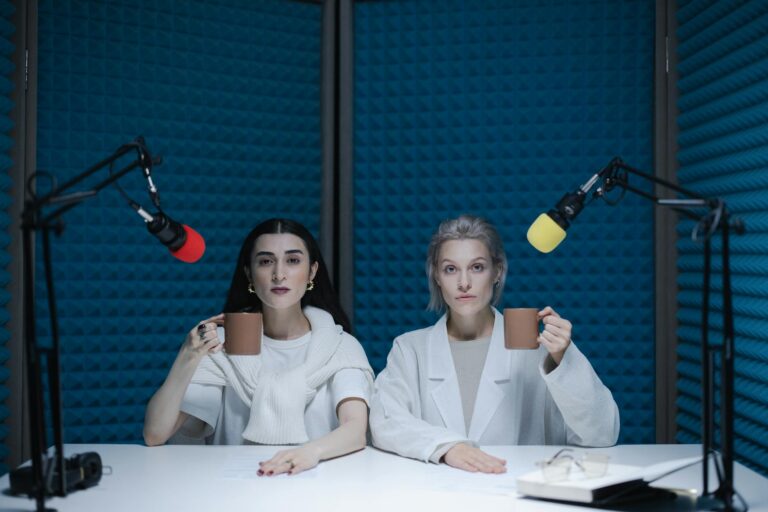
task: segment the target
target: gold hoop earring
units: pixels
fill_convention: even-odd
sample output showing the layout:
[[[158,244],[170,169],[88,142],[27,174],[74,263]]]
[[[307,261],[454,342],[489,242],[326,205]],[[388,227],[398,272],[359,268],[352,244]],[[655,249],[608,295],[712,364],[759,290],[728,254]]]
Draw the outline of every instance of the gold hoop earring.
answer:
[[[248,292],[252,294],[256,294],[256,290],[254,288],[252,283],[249,283],[248,288]]]
[[[314,288],[314,284],[313,280],[310,280],[307,286],[306,290],[308,291],[312,291]]]

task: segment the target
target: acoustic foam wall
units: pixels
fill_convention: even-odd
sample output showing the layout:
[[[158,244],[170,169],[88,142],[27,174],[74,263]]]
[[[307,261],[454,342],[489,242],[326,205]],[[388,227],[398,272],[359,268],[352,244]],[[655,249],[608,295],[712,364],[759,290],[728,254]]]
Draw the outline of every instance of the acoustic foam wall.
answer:
[[[747,234],[731,236],[731,262],[735,332],[735,448],[737,459],[768,475],[768,286],[768,103],[768,3],[760,1],[729,1],[692,1],[678,2],[679,112],[679,183],[706,196],[723,197],[732,213],[746,221]],[[701,423],[700,376],[700,341],[703,270],[703,247],[690,241],[691,222],[681,222],[679,228],[679,358],[678,441],[699,443]],[[722,316],[721,259],[717,255],[713,258],[711,342],[721,341]],[[721,247],[719,235],[712,241],[715,255]]]
[[[320,5],[278,0],[254,2],[243,0],[185,2],[140,0],[92,2],[42,0],[39,9],[39,55],[38,168],[55,174],[60,182],[84,170],[139,134],[144,135],[151,150],[165,158],[153,175],[167,213],[203,233],[209,248],[201,261],[191,266],[174,260],[151,235],[114,189],[107,189],[65,215],[66,231],[53,241],[54,270],[61,329],[65,442],[135,442],[140,440],[145,404],[164,378],[188,330],[200,320],[221,311],[241,241],[255,224],[271,216],[289,216],[307,225],[316,235],[319,226],[321,153],[319,91],[321,10]],[[42,279],[37,287],[38,326],[43,344],[51,342]],[[142,176],[137,171],[120,182],[130,195],[149,206]],[[37,275],[43,276],[39,257]]]
[[[616,397],[622,416],[621,442],[654,442],[654,348],[653,225],[651,204],[629,194],[617,208],[594,202],[578,217],[563,245],[549,255],[538,254],[525,240],[526,229],[538,214],[554,206],[563,193],[573,190],[617,154],[640,169],[652,170],[653,1],[568,1],[481,2],[404,0],[355,4],[355,154],[354,180],[355,306],[356,332],[377,371],[383,368],[394,336],[432,324],[437,317],[425,311],[428,295],[424,264],[429,238],[441,220],[467,212],[483,215],[495,223],[504,238],[510,266],[502,307],[550,305],[576,325],[572,335]]]
[[[10,241],[9,230],[13,221],[7,213],[7,208],[11,202],[11,191],[13,184],[8,173],[13,163],[9,156],[12,143],[9,133],[13,125],[10,115],[13,106],[10,97],[13,87],[10,77],[14,67],[11,59],[14,48],[11,38],[16,29],[11,21],[15,8],[12,2],[2,1],[0,5],[0,88],[3,94],[0,98],[0,168],[0,200],[4,207],[0,213],[0,224],[2,231],[0,238],[0,246],[3,250],[0,254],[0,259],[3,263],[0,267],[0,335],[0,461],[4,461],[8,455],[6,440],[8,433],[5,424],[9,415],[5,402],[10,392],[6,384],[10,372],[6,366],[9,356],[9,352],[6,346],[10,338],[6,325],[10,318],[10,314],[7,308],[10,298],[7,286],[10,280],[10,275],[6,269],[11,257],[7,251]],[[6,465],[0,462],[0,475],[6,473],[8,469]]]

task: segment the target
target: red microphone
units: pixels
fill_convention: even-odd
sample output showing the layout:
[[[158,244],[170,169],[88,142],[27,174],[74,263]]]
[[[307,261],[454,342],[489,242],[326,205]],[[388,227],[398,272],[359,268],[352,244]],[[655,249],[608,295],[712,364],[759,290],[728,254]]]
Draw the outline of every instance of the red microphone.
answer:
[[[198,232],[186,225],[181,224],[167,216],[165,213],[160,212],[152,215],[152,220],[147,221],[147,229],[168,248],[173,256],[182,261],[189,263],[193,263],[199,260],[203,255],[205,251],[205,242],[202,236]]]

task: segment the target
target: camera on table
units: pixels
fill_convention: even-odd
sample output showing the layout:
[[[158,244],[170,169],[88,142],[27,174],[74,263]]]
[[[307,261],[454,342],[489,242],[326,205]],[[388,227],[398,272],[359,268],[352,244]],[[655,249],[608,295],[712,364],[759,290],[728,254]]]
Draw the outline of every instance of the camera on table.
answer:
[[[86,452],[81,454],[76,454],[64,461],[66,476],[66,490],[59,489],[60,480],[58,468],[54,467],[50,476],[47,480],[45,492],[47,496],[62,496],[74,491],[96,486],[102,477],[102,461],[100,455],[95,452]],[[20,495],[26,494],[30,497],[34,497],[34,474],[31,466],[27,465],[11,471],[9,475],[10,483],[10,493]]]

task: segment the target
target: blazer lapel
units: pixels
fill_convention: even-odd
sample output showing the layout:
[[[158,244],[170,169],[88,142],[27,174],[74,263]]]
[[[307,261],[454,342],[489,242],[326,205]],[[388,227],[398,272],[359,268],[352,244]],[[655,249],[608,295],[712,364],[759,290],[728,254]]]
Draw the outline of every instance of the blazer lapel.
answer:
[[[446,314],[430,329],[427,342],[428,380],[442,381],[432,389],[431,395],[446,427],[451,430],[462,435],[466,436],[466,430],[457,378],[448,340],[446,326]]]
[[[479,441],[504,398],[504,393],[499,384],[510,380],[510,355],[504,345],[504,324],[502,315],[494,307],[494,325],[486,359],[481,376],[469,431],[469,439]]]

